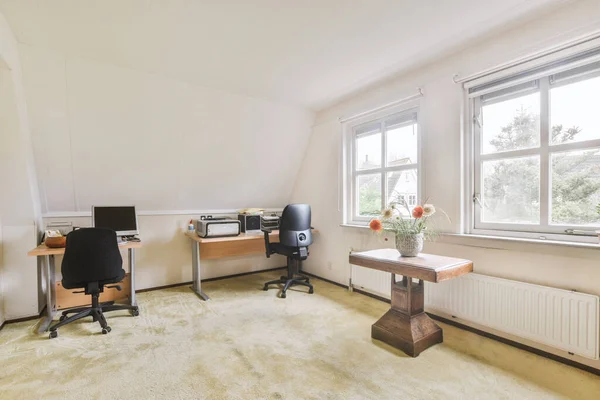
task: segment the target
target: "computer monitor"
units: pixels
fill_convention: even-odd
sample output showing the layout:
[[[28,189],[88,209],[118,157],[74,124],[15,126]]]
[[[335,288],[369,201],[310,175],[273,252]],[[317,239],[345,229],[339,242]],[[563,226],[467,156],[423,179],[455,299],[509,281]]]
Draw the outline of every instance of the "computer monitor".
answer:
[[[139,233],[137,223],[137,215],[135,210],[135,206],[92,206],[92,218],[94,227],[108,228],[116,231],[118,236],[123,236],[136,235]]]

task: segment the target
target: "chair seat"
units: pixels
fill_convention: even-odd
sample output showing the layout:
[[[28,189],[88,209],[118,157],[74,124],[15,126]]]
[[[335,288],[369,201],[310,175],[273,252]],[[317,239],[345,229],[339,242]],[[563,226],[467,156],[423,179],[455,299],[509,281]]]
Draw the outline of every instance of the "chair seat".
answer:
[[[270,243],[272,251],[276,252],[275,253],[291,257],[298,256],[298,252],[297,248],[291,247],[286,246],[280,243]]]
[[[107,284],[112,284],[120,282],[124,279],[126,273],[124,269],[121,269],[119,274],[117,277],[100,281],[98,282],[98,286],[100,287]],[[79,282],[75,283],[71,282],[68,282],[63,279],[62,284],[65,289],[71,289],[86,288],[90,282]]]

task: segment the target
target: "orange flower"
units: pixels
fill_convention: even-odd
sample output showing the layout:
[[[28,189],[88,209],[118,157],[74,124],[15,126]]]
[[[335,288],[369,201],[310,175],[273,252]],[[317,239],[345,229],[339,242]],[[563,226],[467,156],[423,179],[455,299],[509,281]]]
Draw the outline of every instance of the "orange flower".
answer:
[[[422,217],[424,213],[424,210],[422,206],[416,206],[413,210],[412,212],[412,216],[417,219]]]
[[[370,229],[376,232],[378,232],[382,230],[383,228],[381,221],[377,219],[372,219],[369,225]]]

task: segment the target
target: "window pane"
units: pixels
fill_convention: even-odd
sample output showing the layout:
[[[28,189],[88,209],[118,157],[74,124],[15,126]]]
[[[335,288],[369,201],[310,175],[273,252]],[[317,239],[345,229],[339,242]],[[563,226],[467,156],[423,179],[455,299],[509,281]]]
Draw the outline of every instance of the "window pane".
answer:
[[[582,225],[600,225],[600,218],[596,210],[596,205],[600,203],[600,149],[585,150],[556,153],[551,155],[552,177],[552,187],[551,222],[555,224]]]
[[[380,214],[382,207],[382,195],[381,174],[373,174],[371,175],[362,175],[358,177],[357,182],[358,193],[357,204],[358,216],[374,216]]]
[[[412,124],[407,126],[400,126],[388,128],[386,135],[387,166],[397,166],[417,163],[417,124]]]
[[[356,139],[356,149],[357,155],[356,166],[357,170],[363,170],[381,167],[381,157],[382,153],[381,132],[358,136]]]
[[[540,161],[538,156],[488,161],[482,163],[482,174],[483,184],[481,220],[487,222],[522,223],[540,223]]]
[[[411,210],[416,205],[417,197],[417,169],[412,169],[410,170],[387,172],[388,195],[386,204],[390,204],[392,202],[399,202],[397,203],[405,202]],[[398,208],[403,214],[408,216],[409,214],[404,206],[399,206]]]
[[[557,87],[550,90],[551,119],[551,144],[557,144],[590,140],[600,138],[600,113],[598,110],[598,104],[600,101],[600,77],[597,77],[563,86]]]
[[[511,150],[539,147],[540,143],[540,97],[539,92],[483,106],[481,115],[482,121],[482,153],[492,153]]]

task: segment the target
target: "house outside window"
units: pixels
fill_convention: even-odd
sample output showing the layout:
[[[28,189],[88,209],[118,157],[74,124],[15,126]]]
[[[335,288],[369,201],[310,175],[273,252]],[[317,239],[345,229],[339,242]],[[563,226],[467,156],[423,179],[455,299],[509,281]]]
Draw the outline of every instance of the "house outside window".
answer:
[[[416,196],[415,194],[409,194],[407,197],[408,197],[407,204],[412,207],[413,206],[417,205]],[[404,198],[406,199],[406,197]]]

